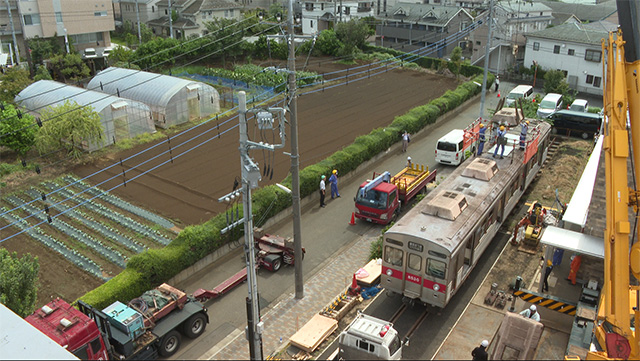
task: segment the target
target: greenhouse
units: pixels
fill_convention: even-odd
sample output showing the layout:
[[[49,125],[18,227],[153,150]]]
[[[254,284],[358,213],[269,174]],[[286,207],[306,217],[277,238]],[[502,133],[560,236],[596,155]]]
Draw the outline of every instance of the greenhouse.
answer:
[[[101,144],[94,142],[82,142],[83,150],[93,151],[127,138],[132,138],[144,133],[154,133],[156,130],[150,115],[150,108],[141,102],[135,101],[81,88],[50,80],[41,80],[32,84],[20,92],[15,98],[16,103],[26,108],[28,112],[37,116],[46,108],[50,106],[62,105],[67,101],[73,101],[82,106],[89,106],[100,115],[101,122],[105,133],[105,141]]]
[[[148,105],[151,110],[153,119],[158,127],[165,128],[220,112],[219,95],[215,88],[207,84],[171,76],[123,68],[109,67],[96,75],[88,84],[88,88],[94,90],[138,101]]]

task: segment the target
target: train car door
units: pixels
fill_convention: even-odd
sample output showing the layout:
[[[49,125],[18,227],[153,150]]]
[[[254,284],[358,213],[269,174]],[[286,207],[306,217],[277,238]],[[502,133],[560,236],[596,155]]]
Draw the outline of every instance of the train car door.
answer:
[[[422,270],[425,261],[423,256],[424,246],[418,243],[409,241],[407,247],[407,258],[404,283],[404,294],[409,297],[416,298],[420,298],[422,295]]]

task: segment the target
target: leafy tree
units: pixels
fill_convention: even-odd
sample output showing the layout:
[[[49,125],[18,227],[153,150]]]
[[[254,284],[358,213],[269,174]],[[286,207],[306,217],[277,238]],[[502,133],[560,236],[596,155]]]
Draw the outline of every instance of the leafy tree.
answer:
[[[369,34],[369,27],[362,19],[353,19],[347,22],[342,22],[337,24],[335,30],[337,38],[342,42],[343,46],[340,50],[338,55],[343,56],[352,56],[362,51],[366,43],[366,39]]]
[[[109,63],[128,62],[133,58],[133,56],[134,52],[130,49],[122,46],[116,46],[118,47],[114,47],[108,57]]]
[[[143,23],[141,23],[140,26],[140,30],[142,42],[147,42],[155,38],[156,37],[153,33],[150,27]],[[137,35],[137,31],[136,29],[136,33]]]
[[[40,38],[37,36],[27,41],[29,49],[31,50],[31,59],[34,64],[42,64],[43,60],[49,58],[55,54],[63,52],[62,51],[61,45],[57,38],[46,39]]]
[[[209,22],[205,22],[208,31],[213,34],[213,39],[218,39],[215,43],[208,47],[214,54],[222,59],[223,67],[228,57],[236,58],[237,56],[241,55],[243,49],[241,45],[243,34],[242,28],[238,25],[236,21],[231,19],[226,19],[220,18]]]
[[[450,59],[455,75],[456,73],[456,78],[459,78],[460,68],[461,70],[462,56],[462,51],[461,47],[457,46],[453,50],[451,54]]]
[[[40,65],[36,67],[36,72],[34,76],[34,81],[45,80],[52,80],[51,74],[49,72],[45,65]]]
[[[181,42],[176,39],[157,37],[152,40],[142,44],[140,46],[132,55],[129,60],[136,63],[141,69],[150,69],[156,66],[171,65],[175,62],[174,56],[183,52],[183,50],[175,47]]]
[[[38,129],[35,125],[35,120],[33,116],[27,113],[22,110],[19,118],[16,108],[12,105],[6,104],[0,113],[0,117],[3,119],[0,123],[0,146],[4,146],[15,151],[20,155],[26,154],[33,146],[35,142],[35,136]]]
[[[125,39],[124,39],[127,46],[128,47],[137,47],[139,43],[139,40],[137,36],[132,33],[128,33],[125,35]]]
[[[573,100],[575,98],[576,92],[571,89],[565,79],[565,76],[563,72],[559,70],[548,70],[544,76],[544,84],[543,88],[546,93],[557,93],[563,95],[563,100],[565,104],[570,104]]]
[[[34,311],[37,295],[37,287],[39,267],[38,258],[31,255],[27,254],[19,258],[16,252],[10,253],[5,248],[0,248],[0,302],[17,314],[22,317],[26,317]]]
[[[57,78],[61,78],[63,82],[70,81],[76,82],[82,79],[88,78],[90,75],[90,69],[83,61],[81,55],[76,53],[72,53],[70,54],[59,54],[51,58],[50,64],[53,72]]]
[[[343,46],[342,42],[338,38],[335,31],[331,29],[321,31],[317,38],[315,47],[321,52],[326,55],[337,56]]]
[[[13,103],[15,98],[21,91],[32,83],[32,81],[29,77],[29,71],[21,67],[13,67],[8,69],[0,79],[1,80],[0,87],[0,101],[11,103]]]
[[[104,130],[100,121],[100,115],[87,105],[83,107],[74,102],[68,100],[62,105],[46,108],[41,113],[43,121],[43,125],[37,134],[35,146],[41,154],[57,150],[61,148],[66,149],[68,154],[76,158],[80,158],[83,153],[79,147],[80,143],[85,141],[97,144],[103,144],[105,135]]]

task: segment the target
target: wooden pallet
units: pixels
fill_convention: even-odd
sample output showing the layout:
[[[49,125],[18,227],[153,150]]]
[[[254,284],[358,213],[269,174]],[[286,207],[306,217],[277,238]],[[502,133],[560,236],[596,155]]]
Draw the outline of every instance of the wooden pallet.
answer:
[[[330,335],[338,328],[338,321],[334,319],[318,314],[317,314],[290,338],[290,343],[304,351],[309,352],[314,352],[317,347]]]

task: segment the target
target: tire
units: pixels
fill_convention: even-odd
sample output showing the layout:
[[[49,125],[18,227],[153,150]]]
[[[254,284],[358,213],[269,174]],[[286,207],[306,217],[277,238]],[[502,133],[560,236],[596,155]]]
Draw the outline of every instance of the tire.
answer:
[[[581,135],[581,138],[585,140],[589,138],[589,134],[585,132],[584,131]]]
[[[207,322],[206,317],[203,313],[198,313],[191,316],[188,320],[183,323],[183,327],[182,331],[185,336],[191,339],[195,339],[203,334],[206,328]]]
[[[163,337],[160,344],[160,348],[158,351],[159,354],[164,357],[169,357],[176,353],[180,347],[181,343],[181,336],[179,332],[172,330]]]
[[[272,271],[272,272],[276,272],[281,268],[282,264],[282,260],[280,256],[278,255],[273,255],[273,254],[265,257],[264,261],[269,264],[271,265]]]

